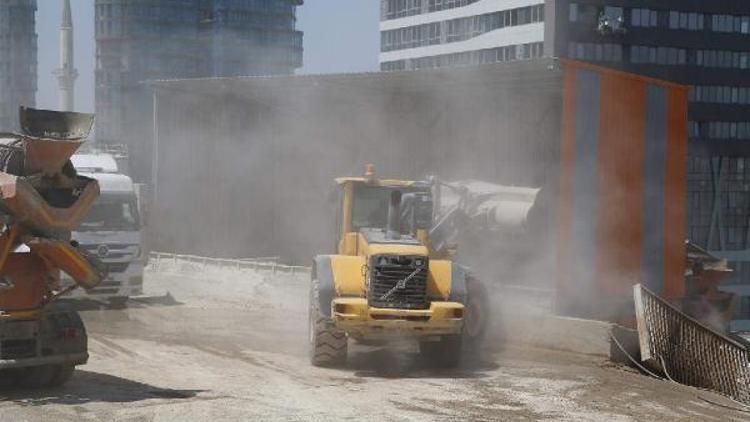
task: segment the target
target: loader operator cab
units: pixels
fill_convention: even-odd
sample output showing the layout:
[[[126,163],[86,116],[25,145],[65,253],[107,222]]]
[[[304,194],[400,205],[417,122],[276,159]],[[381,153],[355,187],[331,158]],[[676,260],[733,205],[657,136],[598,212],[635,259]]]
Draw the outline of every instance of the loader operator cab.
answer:
[[[429,229],[432,217],[432,206],[431,193],[429,187],[399,187],[377,186],[365,184],[354,185],[353,192],[352,229],[357,231],[363,228],[384,228],[387,223],[388,211],[391,195],[397,190],[401,195],[399,222],[400,233],[414,235],[418,229]]]
[[[385,231],[388,224],[389,211],[394,195],[398,197],[397,221],[395,225],[395,231],[404,236],[410,236],[426,243],[426,234],[432,224],[433,215],[432,186],[427,182],[419,182],[382,179],[378,180],[367,177],[358,178],[357,177],[336,179],[342,191],[340,198],[337,226],[337,243],[339,252],[344,253],[346,235],[356,233],[364,229],[381,229]]]

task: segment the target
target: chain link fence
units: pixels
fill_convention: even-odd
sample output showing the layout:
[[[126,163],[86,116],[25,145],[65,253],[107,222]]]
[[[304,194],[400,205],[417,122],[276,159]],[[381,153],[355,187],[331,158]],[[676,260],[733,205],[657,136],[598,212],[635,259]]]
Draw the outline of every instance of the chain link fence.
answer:
[[[285,265],[278,262],[279,257],[269,257],[238,259],[213,258],[200,256],[159,252],[150,252],[149,257],[149,270],[159,272],[173,272],[182,273],[232,270],[240,272],[252,271],[266,275],[277,275],[304,276],[310,274],[310,267]]]

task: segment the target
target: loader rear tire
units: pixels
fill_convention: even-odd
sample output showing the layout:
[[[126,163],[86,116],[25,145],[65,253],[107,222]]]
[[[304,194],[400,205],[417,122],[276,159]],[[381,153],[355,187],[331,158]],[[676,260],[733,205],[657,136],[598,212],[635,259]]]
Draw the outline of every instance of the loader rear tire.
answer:
[[[327,367],[333,367],[345,364],[347,356],[348,342],[346,333],[336,328],[332,320],[321,312],[319,300],[319,286],[317,280],[312,280],[310,293],[309,316],[309,353],[311,362],[314,366]]]
[[[461,359],[462,345],[462,338],[458,335],[444,336],[440,341],[424,341],[419,343],[420,355],[432,366],[440,368],[452,368],[457,367]]]

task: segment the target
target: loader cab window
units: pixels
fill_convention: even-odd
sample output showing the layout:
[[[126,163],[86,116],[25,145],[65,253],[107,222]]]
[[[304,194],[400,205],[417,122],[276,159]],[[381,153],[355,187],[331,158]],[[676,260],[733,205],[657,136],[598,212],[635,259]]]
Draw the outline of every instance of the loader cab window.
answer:
[[[387,220],[388,208],[390,196],[392,189],[374,186],[356,186],[354,192],[354,196],[352,216],[352,230],[357,231],[363,228],[384,228]]]
[[[390,196],[395,188],[389,188],[373,186],[355,186],[352,219],[352,230],[357,231],[363,228],[385,228],[387,219]],[[432,201],[429,189],[415,188],[401,188],[402,198],[400,217],[402,234],[413,233],[418,229],[430,229],[432,213]]]

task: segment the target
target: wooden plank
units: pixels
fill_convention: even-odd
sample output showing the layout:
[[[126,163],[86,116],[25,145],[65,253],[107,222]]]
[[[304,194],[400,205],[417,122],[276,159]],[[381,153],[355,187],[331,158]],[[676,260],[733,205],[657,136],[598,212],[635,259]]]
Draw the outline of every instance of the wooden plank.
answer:
[[[640,283],[633,286],[634,301],[635,305],[636,323],[639,339],[639,344],[641,355],[641,361],[652,361],[653,357],[651,353],[651,340],[645,317],[645,312],[642,294],[642,289]]]

